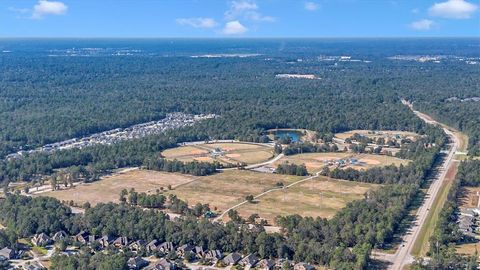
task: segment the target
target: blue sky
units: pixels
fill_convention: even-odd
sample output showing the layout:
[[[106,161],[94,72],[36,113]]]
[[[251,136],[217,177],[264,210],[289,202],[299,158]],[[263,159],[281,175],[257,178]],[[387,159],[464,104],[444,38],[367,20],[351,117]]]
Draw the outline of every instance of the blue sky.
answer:
[[[377,37],[480,36],[480,0],[285,0],[0,0],[0,37]]]

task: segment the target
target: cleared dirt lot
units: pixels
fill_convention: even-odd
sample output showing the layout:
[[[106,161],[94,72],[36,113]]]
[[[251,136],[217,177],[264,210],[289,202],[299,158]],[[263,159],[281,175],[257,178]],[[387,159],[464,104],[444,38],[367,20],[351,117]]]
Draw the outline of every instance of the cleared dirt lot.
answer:
[[[250,194],[255,195],[274,187],[277,182],[283,182],[285,185],[302,179],[302,177],[253,172],[252,171],[232,170],[209,176],[203,177],[197,181],[187,184],[168,192],[176,195],[180,198],[187,201],[191,205],[198,203],[209,203],[211,208],[219,211],[223,211],[236,204],[245,200],[245,197]]]
[[[465,244],[457,245],[456,247],[457,253],[460,254],[472,256],[477,252],[480,250],[480,243],[467,243],[469,244]]]
[[[256,203],[242,205],[237,210],[242,216],[247,217],[256,212],[260,217],[268,220],[269,224],[274,224],[275,217],[279,215],[287,215],[298,214],[302,216],[306,216],[330,218],[334,216],[337,211],[346,206],[347,203],[358,199],[362,199],[367,191],[377,189],[379,185],[338,180],[331,179],[324,177],[319,177],[314,180],[307,181],[289,189],[274,191],[258,199]]]
[[[245,163],[250,164],[260,163],[273,158],[273,149],[268,146],[258,144],[240,143],[206,143],[204,144],[182,146],[166,150],[162,152],[162,156],[168,159],[176,159],[182,161],[191,161],[195,160],[200,161],[205,161],[209,162],[218,161],[225,164]]]
[[[343,167],[346,168],[350,167],[356,169],[366,169],[374,167],[391,165],[392,164],[399,166],[400,164],[407,165],[410,161],[384,155],[362,154],[356,154],[341,152],[337,152],[335,153],[310,153],[294,155],[290,156],[286,156],[281,159],[274,164],[275,167],[282,163],[287,162],[297,164],[305,164],[305,165],[310,173],[318,172],[326,165],[328,161],[333,161],[346,158],[355,159],[359,162],[355,164],[350,165]]]
[[[56,198],[62,201],[68,201],[72,200],[78,204],[82,204],[88,201],[93,205],[102,202],[118,202],[121,190],[125,189],[129,190],[132,188],[139,192],[154,192],[162,187],[166,190],[170,184],[173,187],[193,181],[197,179],[197,177],[186,175],[136,169],[131,171],[126,172],[104,177],[100,180],[89,184],[83,184],[67,190],[54,191],[43,193],[39,196],[48,196]]]
[[[461,207],[470,208],[474,208],[478,207],[480,196],[480,187],[462,187],[461,190],[461,194],[459,200],[459,206]]]

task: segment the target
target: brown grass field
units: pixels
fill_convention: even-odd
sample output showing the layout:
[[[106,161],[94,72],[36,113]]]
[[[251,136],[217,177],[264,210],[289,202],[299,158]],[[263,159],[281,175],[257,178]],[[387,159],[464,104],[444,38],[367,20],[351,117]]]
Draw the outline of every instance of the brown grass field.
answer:
[[[255,195],[274,187],[277,182],[282,182],[286,185],[302,179],[303,177],[272,174],[238,170],[229,170],[209,176],[203,177],[199,180],[182,186],[169,192],[169,193],[177,195],[180,199],[185,200],[191,205],[198,203],[209,203],[211,208],[219,211],[223,211],[236,204],[244,201],[246,196],[251,194]]]
[[[411,161],[384,155],[362,154],[357,154],[341,152],[334,153],[308,153],[289,156],[285,156],[274,164],[275,167],[282,163],[287,162],[297,164],[305,164],[307,170],[311,173],[319,171],[326,165],[325,162],[329,160],[336,160],[344,158],[354,158],[358,159],[359,163],[355,165],[351,166],[347,166],[343,168],[347,168],[350,167],[356,169],[366,169],[374,167],[390,165],[393,164],[397,166],[401,164],[406,165]]]
[[[196,180],[197,177],[186,175],[161,172],[144,170],[135,170],[104,177],[100,180],[89,184],[83,184],[67,190],[53,191],[39,194],[39,196],[48,196],[56,198],[62,201],[68,201],[72,200],[80,205],[88,201],[93,205],[102,202],[118,202],[121,190],[125,189],[129,190],[132,188],[139,192],[154,192],[162,187],[166,190],[170,184],[173,187],[187,183]]]
[[[475,251],[480,252],[480,243],[467,243],[469,244],[465,244],[457,245],[456,248],[458,254],[468,255],[472,256],[475,255]]]
[[[298,214],[302,216],[306,216],[330,218],[334,216],[336,212],[346,206],[347,203],[358,199],[362,199],[367,191],[377,189],[380,185],[330,179],[325,177],[319,177],[313,180],[304,182],[285,190],[280,190],[269,193],[264,196],[259,198],[257,202],[252,204],[244,204],[237,209],[242,216],[247,217],[255,212],[262,218],[268,220],[269,224],[274,224],[274,220],[276,216]]]
[[[480,187],[462,187],[461,191],[461,195],[459,201],[459,205],[460,207],[473,208],[478,207],[480,192]]]
[[[409,138],[414,139],[419,136],[419,135],[413,132],[401,131],[374,131],[378,134],[369,134],[369,132],[373,132],[370,130],[353,130],[348,132],[338,133],[334,136],[343,140],[350,137],[356,133],[366,136],[370,138],[376,138],[374,139],[381,137],[386,138],[393,137],[397,135],[401,135],[400,136]]]
[[[270,147],[256,144],[240,143],[208,143],[192,146],[182,146],[166,150],[162,152],[162,156],[168,159],[176,159],[184,162],[193,160],[210,162],[217,161],[226,164],[231,164],[242,163],[251,164],[260,163],[268,160],[273,157],[273,149]],[[215,157],[214,157],[209,153],[217,148],[221,149],[225,154]]]

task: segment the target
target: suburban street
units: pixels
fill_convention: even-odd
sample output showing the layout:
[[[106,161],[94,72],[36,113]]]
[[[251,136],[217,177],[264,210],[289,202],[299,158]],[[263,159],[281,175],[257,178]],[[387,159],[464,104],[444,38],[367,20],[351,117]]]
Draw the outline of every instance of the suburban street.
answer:
[[[435,180],[433,180],[427,192],[425,201],[423,203],[416,214],[415,222],[409,232],[404,236],[401,244],[391,260],[392,263],[389,268],[393,270],[402,270],[405,266],[414,262],[414,258],[411,254],[412,250],[422,228],[425,224],[429,211],[432,207],[436,197],[439,195],[439,191],[445,180],[448,171],[453,164],[452,162],[453,158],[456,153],[459,146],[459,138],[456,137],[456,134],[443,125],[442,125],[445,132],[450,138],[452,142],[448,151],[448,154],[440,168],[440,172]],[[417,111],[413,110],[411,104],[405,102],[403,103],[410,107],[417,116],[427,123],[432,124],[440,124],[427,115]]]

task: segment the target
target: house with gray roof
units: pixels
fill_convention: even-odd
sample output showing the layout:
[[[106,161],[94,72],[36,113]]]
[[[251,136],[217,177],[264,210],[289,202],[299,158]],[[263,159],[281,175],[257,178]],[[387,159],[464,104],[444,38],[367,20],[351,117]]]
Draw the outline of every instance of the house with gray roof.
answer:
[[[31,241],[35,246],[45,246],[51,243],[51,240],[49,236],[44,233],[41,233],[34,236]]]
[[[228,255],[222,260],[225,264],[230,265],[234,265],[238,263],[242,258],[242,257],[239,253],[233,252]]]
[[[6,247],[0,250],[0,257],[1,257],[7,260],[15,259],[15,251],[7,247]]]
[[[63,231],[58,231],[57,234],[56,232],[52,238],[53,241],[55,242],[66,239],[68,236],[68,235],[65,231],[61,230]]]
[[[175,263],[163,258],[149,266],[144,269],[149,270],[176,270],[177,268],[175,264]]]
[[[251,268],[258,262],[258,258],[253,254],[249,254],[241,260],[239,261],[239,265],[241,265],[245,267]]]
[[[130,258],[127,262],[128,267],[133,270],[137,270],[141,269],[145,267],[149,264],[148,261],[144,260],[142,257],[138,256],[136,257]]]

